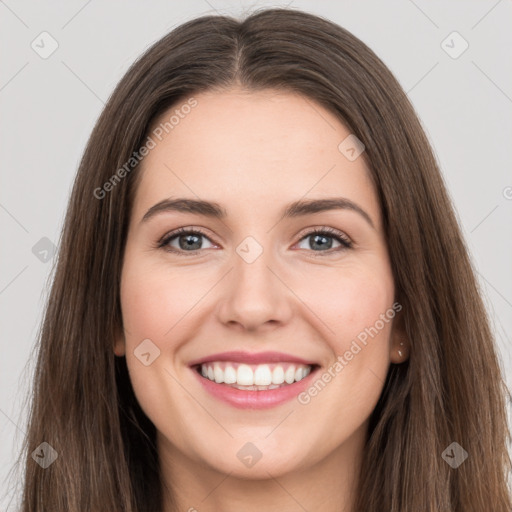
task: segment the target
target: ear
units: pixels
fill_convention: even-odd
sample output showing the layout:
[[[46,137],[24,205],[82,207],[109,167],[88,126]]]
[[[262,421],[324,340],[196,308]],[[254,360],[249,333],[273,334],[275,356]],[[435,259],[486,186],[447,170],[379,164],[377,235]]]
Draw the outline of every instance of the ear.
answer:
[[[409,359],[411,348],[411,344],[405,331],[403,316],[403,312],[399,311],[393,320],[393,323],[390,342],[390,361],[394,364],[401,364]]]
[[[116,333],[114,343],[114,351],[115,355],[119,357],[123,357],[124,356],[126,351],[124,331],[123,330],[121,326],[116,329]]]

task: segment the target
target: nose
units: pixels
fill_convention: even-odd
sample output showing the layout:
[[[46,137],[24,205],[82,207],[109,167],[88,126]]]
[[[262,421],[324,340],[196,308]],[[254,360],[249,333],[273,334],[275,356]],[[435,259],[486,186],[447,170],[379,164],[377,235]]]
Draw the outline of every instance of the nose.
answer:
[[[253,261],[244,258],[242,252],[233,255],[233,268],[226,277],[226,281],[223,294],[218,304],[218,318],[225,325],[235,326],[240,329],[251,331],[266,330],[286,323],[291,318],[293,294],[280,275],[279,266],[269,250],[265,250]]]

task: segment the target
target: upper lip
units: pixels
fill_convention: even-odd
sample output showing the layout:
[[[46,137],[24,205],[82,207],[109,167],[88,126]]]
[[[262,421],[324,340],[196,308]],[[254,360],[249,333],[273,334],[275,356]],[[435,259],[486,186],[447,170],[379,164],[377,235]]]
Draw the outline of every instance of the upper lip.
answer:
[[[203,357],[190,362],[189,365],[192,366],[198,365],[214,361],[229,361],[250,364],[274,363],[285,362],[292,362],[307,365],[315,365],[316,363],[293,355],[280,352],[270,351],[255,353],[251,353],[243,351],[231,351],[227,352],[218,353]]]

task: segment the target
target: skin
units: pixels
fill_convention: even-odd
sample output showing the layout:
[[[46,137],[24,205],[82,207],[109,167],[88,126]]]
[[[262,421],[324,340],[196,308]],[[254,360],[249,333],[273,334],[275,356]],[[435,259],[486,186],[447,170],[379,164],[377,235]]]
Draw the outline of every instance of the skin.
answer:
[[[350,348],[351,342],[393,305],[395,290],[378,201],[362,156],[351,163],[337,148],[351,132],[331,113],[309,99],[293,93],[271,90],[252,92],[234,88],[227,91],[196,94],[197,105],[145,158],[131,216],[122,273],[121,296],[124,331],[115,342],[115,354],[125,357],[136,396],[145,413],[156,426],[163,481],[176,497],[179,510],[196,510],[200,512],[271,511],[351,511],[370,416],[380,395],[390,363],[404,362],[407,346],[395,316],[306,406],[295,399],[267,410],[239,410],[213,397],[204,390],[187,364],[191,361],[214,353],[232,350],[285,352],[319,363],[322,373]],[[140,222],[149,207],[170,196],[216,201],[229,213],[223,221],[189,213],[165,212]],[[374,227],[355,211],[340,209],[281,220],[281,210],[293,200],[346,197],[368,212]],[[181,248],[182,256],[156,247],[159,238],[180,227],[201,227],[207,234],[195,256]],[[335,238],[327,239],[333,246],[318,249],[306,230],[325,226],[341,231],[355,244],[349,249],[341,249]],[[255,238],[264,251],[249,265],[235,250],[248,235]],[[147,367],[133,353],[143,339],[149,339],[160,349],[160,355]],[[241,463],[236,453],[249,441],[263,454],[252,468]],[[180,252],[179,239],[175,237],[171,247]],[[173,510],[166,494],[165,512]],[[175,106],[160,119],[168,119]]]

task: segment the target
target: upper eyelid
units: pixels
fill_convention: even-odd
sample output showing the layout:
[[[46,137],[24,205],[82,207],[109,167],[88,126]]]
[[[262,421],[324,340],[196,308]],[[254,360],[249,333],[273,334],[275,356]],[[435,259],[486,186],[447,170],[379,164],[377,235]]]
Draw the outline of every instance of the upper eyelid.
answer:
[[[158,243],[162,243],[183,234],[191,233],[196,233],[209,239],[213,244],[214,242],[208,234],[201,228],[191,226],[183,228],[178,228],[169,232],[165,234],[159,239]]]

